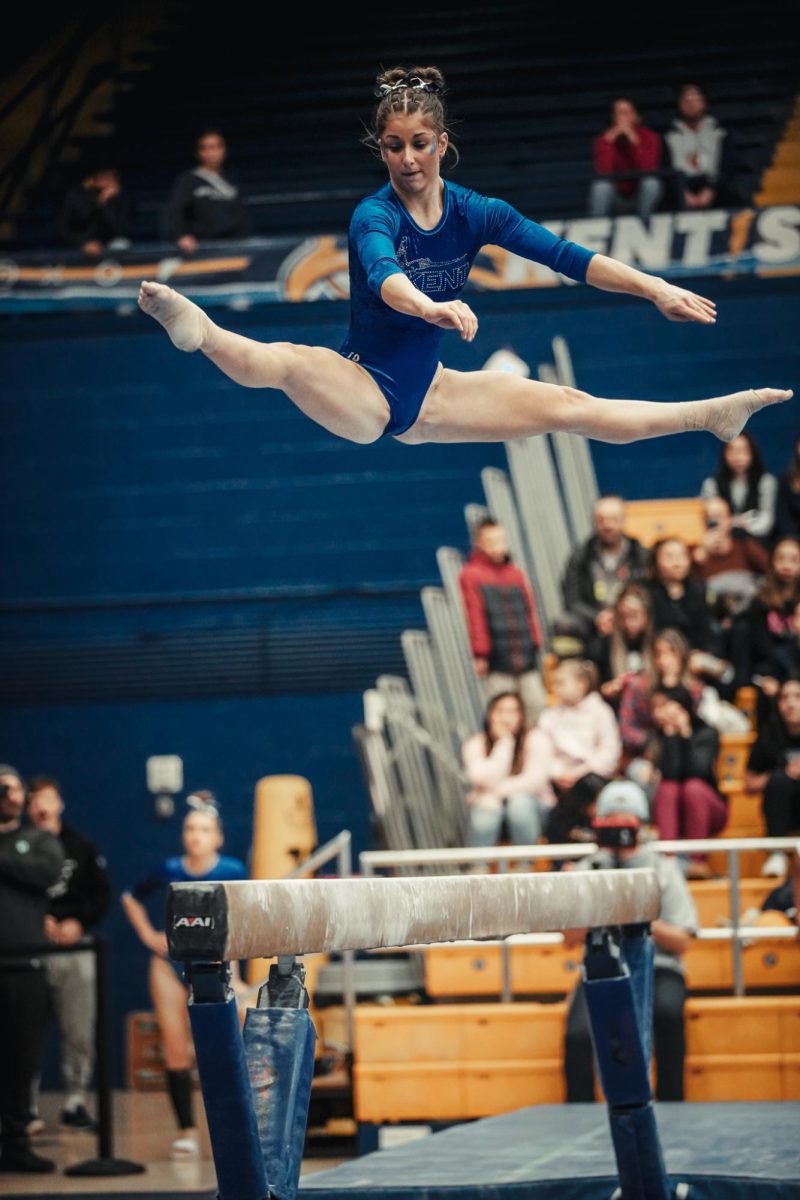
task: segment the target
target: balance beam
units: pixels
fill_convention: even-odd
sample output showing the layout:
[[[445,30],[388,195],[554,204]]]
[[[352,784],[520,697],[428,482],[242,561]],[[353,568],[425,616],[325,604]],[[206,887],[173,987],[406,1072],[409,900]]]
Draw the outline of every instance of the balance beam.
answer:
[[[170,885],[167,906],[167,932],[170,956],[175,960],[218,961],[404,946],[473,939],[503,938],[516,933],[553,932],[566,929],[642,923],[656,919],[660,910],[660,889],[653,869],[628,869],[504,875],[290,880],[257,880],[211,883],[178,883]]]

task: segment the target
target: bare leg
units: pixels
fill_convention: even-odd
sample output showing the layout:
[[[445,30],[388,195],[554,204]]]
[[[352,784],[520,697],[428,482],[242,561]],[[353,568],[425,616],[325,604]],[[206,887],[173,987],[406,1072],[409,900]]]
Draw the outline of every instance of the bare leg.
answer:
[[[140,288],[139,306],[162,325],[177,348],[189,352],[199,350],[232,380],[246,387],[280,389],[310,418],[336,435],[358,443],[371,443],[381,436],[390,416],[388,403],[372,377],[359,365],[324,347],[311,347],[286,343],[262,343],[220,328],[196,305],[170,288],[157,283],[144,282]]]
[[[692,430],[708,430],[723,441],[730,441],[739,434],[751,415],[766,405],[791,399],[792,391],[762,387],[716,398],[673,403],[597,398],[573,388],[527,380],[501,372],[486,371],[465,373],[445,369],[429,390],[416,424],[396,439],[405,442],[493,442],[557,431],[570,432],[605,442],[622,444]]]

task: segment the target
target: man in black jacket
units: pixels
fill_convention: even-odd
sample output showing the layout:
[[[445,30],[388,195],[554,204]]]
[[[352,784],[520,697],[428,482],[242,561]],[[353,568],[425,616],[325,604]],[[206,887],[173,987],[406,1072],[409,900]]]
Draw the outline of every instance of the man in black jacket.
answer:
[[[576,637],[585,641],[596,636],[608,636],[612,632],[614,603],[620,588],[643,577],[648,557],[646,549],[635,539],[624,535],[625,510],[623,500],[617,496],[606,496],[599,499],[594,506],[594,534],[571,553],[561,582],[566,612],[556,623],[556,635]]]
[[[34,825],[57,838],[65,855],[60,877],[48,892],[49,901],[45,927],[48,938],[57,944],[70,945],[80,940],[89,929],[98,923],[107,910],[111,894],[111,887],[104,860],[92,842],[63,821],[64,804],[57,780],[42,776],[29,782],[29,815]],[[61,1115],[62,1124],[76,1128],[90,1129],[94,1126],[86,1107],[86,1094],[91,1078],[94,1062],[95,987],[94,955],[89,950],[79,953],[49,956],[45,969],[61,1031],[62,1049],[61,1058],[65,1097]]]
[[[23,952],[45,941],[44,923],[47,911],[47,891],[58,879],[64,856],[54,835],[23,824],[26,793],[18,772],[6,764],[0,765],[0,966],[0,1172],[51,1172],[56,1164],[32,1153],[26,1128],[30,1117],[30,1092],[38,1072],[47,1023],[48,998],[42,960]]]
[[[226,142],[222,134],[215,130],[206,130],[197,140],[198,166],[179,175],[173,186],[166,210],[166,237],[175,242],[184,254],[193,254],[197,249],[200,242],[246,237],[249,232],[249,225],[239,188],[229,175],[223,173],[227,152]]]

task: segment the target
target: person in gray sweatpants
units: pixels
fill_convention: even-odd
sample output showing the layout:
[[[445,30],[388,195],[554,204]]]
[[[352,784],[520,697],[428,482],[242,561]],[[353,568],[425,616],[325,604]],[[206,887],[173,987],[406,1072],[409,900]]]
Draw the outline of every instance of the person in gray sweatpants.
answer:
[[[60,877],[50,889],[45,931],[50,940],[63,945],[74,944],[101,920],[109,905],[111,887],[104,860],[92,842],[63,821],[64,803],[58,782],[50,777],[39,777],[29,782],[29,816],[34,825],[53,834],[59,841],[64,852],[64,861]],[[94,954],[88,950],[84,952],[48,956],[45,965],[46,976],[61,1035],[61,1067],[65,1094],[60,1123],[70,1128],[91,1129],[94,1123],[86,1107],[86,1097],[94,1066],[95,988]]]

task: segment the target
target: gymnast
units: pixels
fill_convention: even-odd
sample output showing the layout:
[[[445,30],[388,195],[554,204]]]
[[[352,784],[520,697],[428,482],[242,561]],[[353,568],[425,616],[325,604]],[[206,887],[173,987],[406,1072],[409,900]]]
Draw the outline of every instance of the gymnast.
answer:
[[[138,298],[141,308],[161,323],[177,348],[190,352],[200,350],[227,376],[245,387],[281,389],[304,414],[337,436],[363,445],[389,435],[404,443],[501,441],[553,431],[567,431],[610,443],[624,443],[691,430],[709,430],[725,443],[736,437],[755,410],[792,398],[792,391],[763,387],[709,399],[667,403],[597,398],[576,388],[530,380],[498,371],[465,372],[442,367],[438,348],[444,331],[452,330],[471,343],[479,325],[472,309],[458,298],[482,245],[493,244],[599,289],[649,299],[668,320],[714,325],[714,302],[557,236],[498,199],[487,197],[440,177],[440,165],[448,149],[443,77],[437,68],[390,69],[378,77],[371,138],[388,170],[389,182],[357,205],[350,224],[349,253],[351,324],[340,351],[281,342],[261,343],[220,328],[198,306],[165,285],[143,281]]]
[[[188,799],[189,811],[182,826],[183,855],[168,858],[153,872],[132,889],[123,892],[121,899],[126,915],[143,944],[150,950],[149,985],[163,1046],[166,1080],[173,1109],[180,1132],[172,1144],[171,1157],[176,1160],[197,1158],[199,1152],[198,1133],[195,1125],[191,1075],[192,1043],[187,1006],[187,990],[181,965],[169,958],[166,934],[152,926],[145,903],[158,894],[163,894],[169,883],[247,879],[247,868],[240,860],[219,854],[224,840],[222,822],[213,793],[204,790],[193,793]],[[237,964],[232,966],[234,988],[239,993],[244,990]]]

